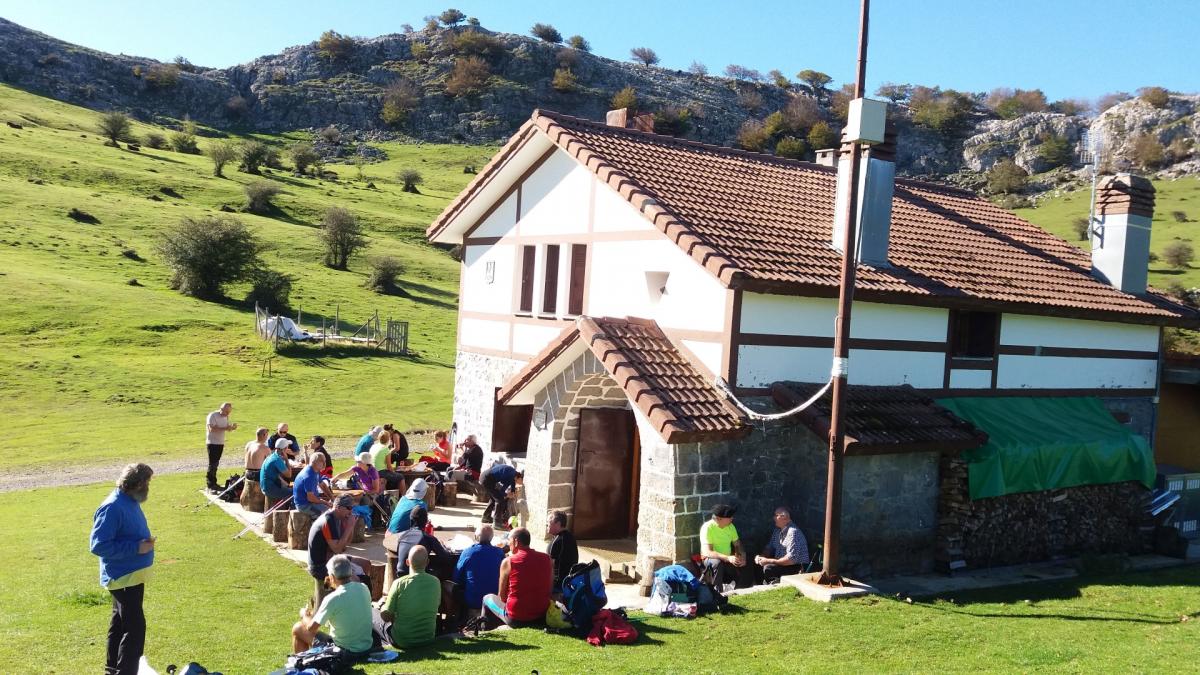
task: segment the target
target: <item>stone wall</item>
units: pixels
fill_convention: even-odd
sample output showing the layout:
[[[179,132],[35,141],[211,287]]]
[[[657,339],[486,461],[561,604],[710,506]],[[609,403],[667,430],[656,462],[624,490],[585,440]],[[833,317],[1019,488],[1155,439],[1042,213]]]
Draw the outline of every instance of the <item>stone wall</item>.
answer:
[[[1143,436],[1152,447],[1154,446],[1154,435],[1156,419],[1156,406],[1152,398],[1144,397],[1105,397],[1100,399],[1102,403],[1109,412],[1133,433]]]
[[[526,364],[522,361],[458,350],[456,356],[455,382],[453,401],[453,421],[458,424],[459,440],[472,433],[476,434],[480,445],[490,452],[495,391]]]

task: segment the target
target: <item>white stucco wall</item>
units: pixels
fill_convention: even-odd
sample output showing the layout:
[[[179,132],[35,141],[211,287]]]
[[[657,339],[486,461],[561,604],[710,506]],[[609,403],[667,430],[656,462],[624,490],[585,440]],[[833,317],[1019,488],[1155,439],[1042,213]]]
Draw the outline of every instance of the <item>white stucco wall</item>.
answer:
[[[716,331],[723,330],[726,294],[721,284],[673,243],[665,238],[658,240],[619,242],[597,241],[592,244],[592,269],[589,276],[589,298],[586,310],[589,315],[618,317],[631,316],[652,318],[665,328]],[[647,280],[647,273],[666,273],[665,293],[660,294]]]
[[[1157,361],[1152,360],[1000,355],[997,379],[997,388],[1155,388],[1157,380]]]
[[[833,348],[741,345],[738,354],[738,386],[754,388],[765,387],[776,381],[787,380],[806,382],[825,382],[829,377]],[[852,349],[850,355],[849,382],[853,384],[878,385],[908,384],[918,388],[942,388],[945,354],[924,352],[904,352]]]
[[[991,370],[952,369],[950,376],[950,388],[975,389],[986,389],[991,387]]]
[[[464,248],[463,283],[464,290],[470,288],[470,292],[465,292],[460,304],[461,309],[466,311],[508,313],[513,309],[513,286],[518,270],[519,247],[507,244],[494,245],[469,245]],[[490,261],[495,266],[492,281],[487,282],[487,265]]]
[[[521,235],[528,236],[587,232],[590,183],[595,180],[592,173],[562,151],[557,151],[526,179],[521,188]]]
[[[808,298],[750,293],[745,293],[742,298],[741,327],[743,332],[782,335],[802,335],[833,338],[837,303],[834,298]],[[855,302],[852,309],[851,336],[857,338],[945,342],[949,314],[947,309],[860,302]]]
[[[682,343],[712,374],[720,374],[724,351],[723,343],[682,339]]]
[[[508,233],[513,227],[517,220],[516,206],[517,200],[516,191],[512,192],[469,236],[474,237],[500,237]]]
[[[507,350],[509,339],[509,326],[507,322],[466,318],[462,318],[459,335],[459,344],[464,348],[479,347],[491,350]]]
[[[565,326],[556,322],[543,326],[539,325],[517,324],[513,325],[513,341],[512,350],[519,355],[534,355],[538,353],[553,339],[562,332]]]
[[[1050,317],[1004,314],[1001,324],[1001,344],[1052,347],[1064,347],[1148,351],[1158,351],[1159,328],[1155,326],[1139,325]]]

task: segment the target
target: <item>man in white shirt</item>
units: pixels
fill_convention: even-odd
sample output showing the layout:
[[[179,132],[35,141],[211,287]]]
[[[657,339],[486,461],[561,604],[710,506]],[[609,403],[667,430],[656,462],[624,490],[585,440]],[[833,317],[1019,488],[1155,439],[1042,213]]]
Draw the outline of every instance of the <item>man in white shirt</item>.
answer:
[[[206,425],[206,445],[208,456],[207,486],[209,490],[220,491],[216,474],[224,448],[226,431],[237,430],[237,424],[231,422],[229,418],[232,408],[232,403],[224,402],[218,410],[212,412],[207,416]]]

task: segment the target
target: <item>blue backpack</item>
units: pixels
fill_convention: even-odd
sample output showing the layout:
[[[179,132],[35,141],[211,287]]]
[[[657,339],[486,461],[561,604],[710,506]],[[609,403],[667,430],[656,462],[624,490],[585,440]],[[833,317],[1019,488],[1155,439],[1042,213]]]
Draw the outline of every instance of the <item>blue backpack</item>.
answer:
[[[564,604],[575,628],[581,631],[590,631],[592,627],[592,617],[607,604],[605,588],[599,564],[594,560],[588,563],[576,564],[564,579],[562,585]]]

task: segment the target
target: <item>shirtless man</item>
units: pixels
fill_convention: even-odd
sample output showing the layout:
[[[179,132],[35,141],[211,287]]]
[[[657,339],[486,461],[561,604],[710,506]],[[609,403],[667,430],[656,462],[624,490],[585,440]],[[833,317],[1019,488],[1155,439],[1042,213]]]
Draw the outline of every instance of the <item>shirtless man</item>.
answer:
[[[272,451],[266,442],[269,434],[269,428],[261,427],[256,430],[256,438],[245,445],[245,475],[247,480],[259,482],[260,478],[260,470],[263,462]]]

